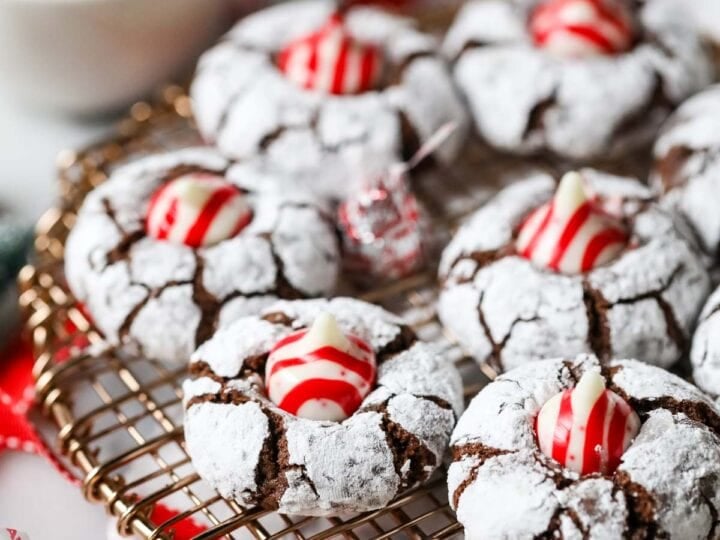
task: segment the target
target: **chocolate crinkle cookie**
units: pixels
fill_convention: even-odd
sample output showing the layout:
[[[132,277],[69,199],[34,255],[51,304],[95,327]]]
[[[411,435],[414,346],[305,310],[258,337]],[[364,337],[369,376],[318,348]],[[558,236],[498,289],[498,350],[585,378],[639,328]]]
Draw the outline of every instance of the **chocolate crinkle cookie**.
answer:
[[[593,539],[652,538],[702,539],[718,537],[718,510],[720,506],[720,413],[711,400],[690,384],[661,369],[632,360],[601,362],[592,355],[581,355],[573,360],[553,359],[527,365],[499,377],[475,396],[452,435],[451,450],[454,458],[448,472],[449,500],[465,530],[467,538],[589,538]]]
[[[242,19],[217,46],[201,57],[191,91],[194,111],[201,133],[227,155],[243,160],[245,166],[260,175],[276,168],[300,177],[309,188],[335,198],[345,195],[349,165],[366,156],[392,163],[401,155],[407,157],[442,126],[453,122],[458,128],[434,154],[442,161],[451,161],[461,148],[470,121],[434,37],[415,30],[410,21],[374,8],[356,6],[339,12],[333,0],[302,0],[271,7]]]
[[[505,189],[468,219],[443,253],[440,269],[441,288],[438,309],[442,323],[478,361],[490,364],[498,373],[532,361],[567,354],[594,353],[604,361],[614,357],[631,357],[663,367],[672,366],[686,351],[691,333],[711,284],[700,253],[691,240],[687,225],[675,214],[654,203],[650,190],[636,181],[588,169],[566,174],[556,189],[556,179],[546,173],[537,173]]]
[[[468,2],[458,15],[446,38],[445,50],[454,60],[455,79],[468,100],[478,133],[493,146],[516,153],[544,153],[579,160],[621,155],[651,142],[660,124],[678,103],[711,82],[713,71],[710,58],[688,17],[678,4],[662,0],[649,0],[643,4],[621,0],[484,0]]]
[[[244,315],[253,314],[280,298],[301,298],[331,293],[339,268],[339,254],[333,226],[320,205],[306,195],[270,189],[259,191],[244,188],[242,175],[236,175],[227,160],[209,148],[195,148],[143,158],[120,168],[86,197],[67,241],[65,263],[67,281],[76,298],[86,306],[95,323],[110,343],[135,343],[148,356],[167,361],[185,362],[197,345],[209,338],[218,326]]]
[[[692,225],[704,249],[716,260],[720,253],[720,160],[720,86],[714,86],[686,101],[667,122],[655,145],[655,169],[652,177],[654,185],[666,194],[666,201],[680,211]]]
[[[412,331],[402,321],[378,307],[357,300],[342,298],[330,300],[282,301],[266,309],[260,316],[242,319],[219,332],[193,354],[190,369],[193,378],[185,383],[185,433],[188,451],[199,474],[224,496],[246,506],[258,506],[288,514],[324,516],[373,510],[386,506],[395,496],[427,479],[441,463],[453,427],[463,407],[461,379],[455,367],[434,347],[418,341]]]

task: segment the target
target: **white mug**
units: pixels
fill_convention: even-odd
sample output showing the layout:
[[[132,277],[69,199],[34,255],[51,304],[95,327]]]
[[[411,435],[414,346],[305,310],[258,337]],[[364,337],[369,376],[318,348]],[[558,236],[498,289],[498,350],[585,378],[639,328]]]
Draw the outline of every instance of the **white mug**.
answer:
[[[153,88],[175,77],[185,68],[190,69],[197,57],[223,29],[224,0],[0,0],[0,89],[7,90],[25,100],[44,107],[72,113],[91,114],[119,109],[150,92]]]

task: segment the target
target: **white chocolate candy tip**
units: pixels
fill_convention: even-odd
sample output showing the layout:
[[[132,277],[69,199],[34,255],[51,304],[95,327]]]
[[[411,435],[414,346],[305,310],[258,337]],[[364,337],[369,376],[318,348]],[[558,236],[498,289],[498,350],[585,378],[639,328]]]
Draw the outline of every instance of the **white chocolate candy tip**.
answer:
[[[191,205],[197,208],[201,208],[206,202],[214,188],[214,183],[215,178],[211,178],[204,180],[188,175],[190,176],[180,178],[180,183],[181,195],[185,204]]]
[[[586,371],[582,376],[576,386],[576,391],[588,395],[596,396],[606,389],[606,383],[599,371],[593,370],[589,371]]]
[[[562,177],[554,197],[556,212],[563,216],[569,216],[578,208],[588,200],[584,180],[581,174],[575,171],[567,173]]]
[[[344,352],[348,352],[354,347],[350,341],[339,326],[334,316],[327,312],[321,312],[316,317],[312,325],[303,339],[308,347],[331,346]]]
[[[596,371],[587,371],[580,379],[572,393],[572,407],[576,414],[582,417],[588,417],[593,407],[602,394],[606,389],[605,379]]]

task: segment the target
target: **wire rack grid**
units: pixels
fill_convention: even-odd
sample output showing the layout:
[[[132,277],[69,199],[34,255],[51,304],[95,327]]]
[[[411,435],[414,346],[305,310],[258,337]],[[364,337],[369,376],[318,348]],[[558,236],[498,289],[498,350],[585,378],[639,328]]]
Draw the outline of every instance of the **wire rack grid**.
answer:
[[[182,87],[170,86],[163,91],[157,102],[136,104],[111,139],[79,152],[67,152],[60,156],[59,175],[61,194],[59,205],[46,213],[37,225],[35,263],[20,273],[21,300],[36,356],[34,369],[39,404],[57,428],[58,448],[82,480],[82,490],[87,500],[103,504],[117,520],[118,531],[150,539],[171,539],[178,524],[190,524],[198,530],[196,538],[253,538],[265,540],[284,538],[452,538],[463,532],[448,506],[443,469],[425,485],[403,494],[385,509],[365,514],[331,518],[297,518],[257,509],[244,509],[222,498],[198,477],[183,446],[181,383],[187,372],[113,348],[97,356],[84,351],[88,345],[100,346],[103,339],[68,290],[63,274],[63,245],[85,194],[104,180],[116,165],[149,153],[200,143],[192,123],[189,100]],[[436,294],[434,272],[424,272],[359,295],[409,318],[420,338],[441,343],[447,356],[457,363],[464,375],[466,395],[471,397],[493,374],[487,366],[482,372],[462,353],[436,321],[434,306]],[[462,169],[437,171],[415,187],[425,200],[437,226],[444,227],[480,204],[492,191],[486,179],[499,176],[485,168],[484,182],[466,183]],[[159,504],[177,510],[172,516],[158,514]],[[476,164],[466,163],[467,170],[477,171]]]

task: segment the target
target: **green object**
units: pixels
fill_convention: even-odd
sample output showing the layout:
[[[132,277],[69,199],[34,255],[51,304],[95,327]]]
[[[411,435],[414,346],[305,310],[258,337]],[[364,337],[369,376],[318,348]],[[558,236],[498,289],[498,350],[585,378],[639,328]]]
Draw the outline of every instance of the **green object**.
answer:
[[[20,321],[17,298],[17,273],[27,261],[27,255],[32,244],[33,232],[31,227],[20,224],[9,216],[0,216],[0,346],[3,346],[16,331]]]
[[[0,288],[4,288],[10,285],[14,285],[16,278],[18,272],[27,261],[27,255],[32,242],[32,228],[20,224],[8,217],[0,217]]]

